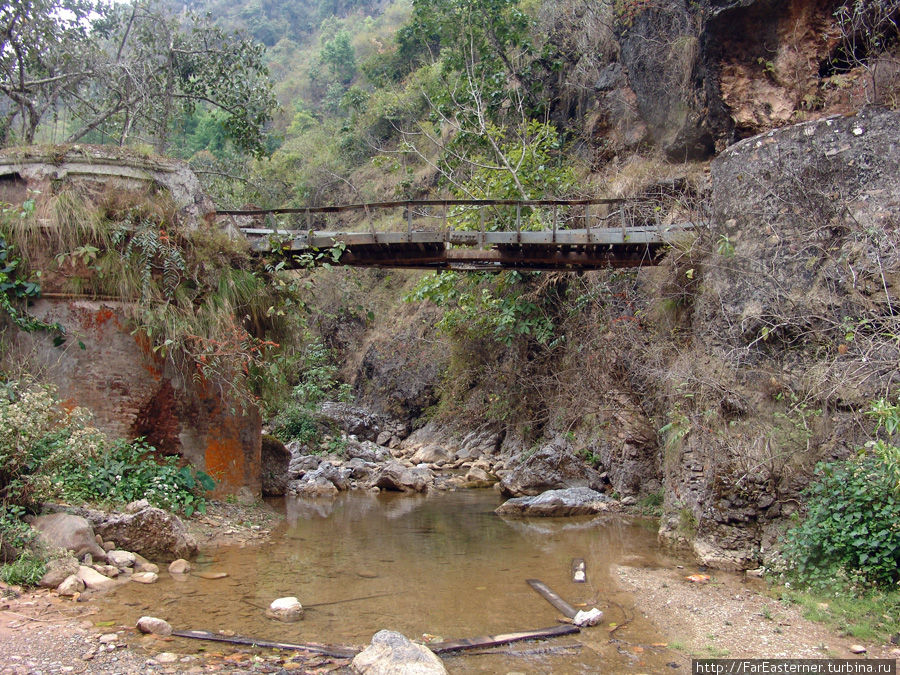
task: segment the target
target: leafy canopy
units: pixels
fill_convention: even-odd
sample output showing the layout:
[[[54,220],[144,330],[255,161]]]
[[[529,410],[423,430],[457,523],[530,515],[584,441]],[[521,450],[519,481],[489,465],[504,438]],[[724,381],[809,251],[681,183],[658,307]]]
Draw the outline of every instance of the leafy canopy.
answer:
[[[189,13],[176,15],[160,0],[135,0],[131,3],[90,3],[83,0],[14,0],[0,11],[0,27],[6,30],[0,41],[0,91],[9,101],[7,117],[0,127],[0,142],[9,143],[17,130],[19,142],[32,143],[41,120],[62,107],[72,112],[67,141],[87,140],[124,143],[133,137],[153,143],[159,153],[167,150],[171,129],[181,114],[192,114],[201,105],[215,110],[224,132],[242,149],[260,155],[265,148],[266,126],[276,106],[268,76],[263,47],[239,34],[225,32],[208,18]]]

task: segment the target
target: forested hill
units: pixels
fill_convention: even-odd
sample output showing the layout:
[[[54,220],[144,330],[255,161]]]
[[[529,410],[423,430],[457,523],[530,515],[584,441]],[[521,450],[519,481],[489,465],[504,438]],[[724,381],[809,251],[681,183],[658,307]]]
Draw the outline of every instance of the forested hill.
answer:
[[[381,14],[389,2],[385,0],[297,0],[293,2],[280,2],[276,0],[254,0],[250,2],[237,2],[233,0],[195,0],[184,3],[184,7],[190,11],[210,14],[227,27],[245,31],[255,40],[269,48],[285,38],[300,43],[317,33],[323,21],[333,18],[345,18],[356,11],[372,17]]]

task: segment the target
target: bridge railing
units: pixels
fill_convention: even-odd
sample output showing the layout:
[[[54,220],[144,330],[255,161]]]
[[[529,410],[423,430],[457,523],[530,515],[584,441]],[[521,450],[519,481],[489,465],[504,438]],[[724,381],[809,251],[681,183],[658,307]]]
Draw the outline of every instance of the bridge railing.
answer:
[[[234,225],[243,229],[268,229],[284,233],[320,231],[338,232],[365,231],[377,232],[466,230],[483,232],[537,230],[585,230],[589,234],[593,230],[642,226],[657,226],[660,209],[655,207],[653,199],[633,198],[592,198],[588,199],[547,199],[525,200],[501,199],[441,199],[403,200],[328,206],[315,206],[294,208],[223,210],[217,211],[217,216],[226,218]]]

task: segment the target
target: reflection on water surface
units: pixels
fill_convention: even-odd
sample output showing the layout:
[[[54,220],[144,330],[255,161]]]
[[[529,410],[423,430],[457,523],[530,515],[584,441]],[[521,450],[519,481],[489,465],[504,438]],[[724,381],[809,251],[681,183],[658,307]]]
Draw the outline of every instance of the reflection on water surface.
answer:
[[[628,596],[616,590],[612,570],[616,564],[653,565],[661,563],[654,521],[624,517],[504,520],[492,513],[501,500],[494,491],[436,492],[427,496],[343,493],[337,499],[311,502],[289,498],[284,501],[286,519],[267,544],[219,549],[199,558],[200,569],[228,572],[227,579],[208,580],[193,576],[177,582],[163,570],[157,585],[130,584],[99,600],[104,617],[127,624],[148,613],[167,619],[176,629],[230,630],[238,634],[280,641],[365,645],[379,629],[388,628],[420,640],[425,633],[447,640],[557,625],[559,613],[524,583],[527,578],[540,578],[573,605],[597,606],[605,612],[607,623],[570,637],[506,647],[504,652],[525,651],[527,655],[461,655],[444,658],[450,672],[656,672],[665,668],[665,650],[632,648],[657,642],[659,638]],[[287,625],[267,619],[262,612],[274,598],[296,595],[307,609],[303,621]],[[588,583],[572,582],[572,558],[585,559]],[[609,621],[629,625],[610,634]],[[197,643],[184,642],[184,650],[196,649]]]

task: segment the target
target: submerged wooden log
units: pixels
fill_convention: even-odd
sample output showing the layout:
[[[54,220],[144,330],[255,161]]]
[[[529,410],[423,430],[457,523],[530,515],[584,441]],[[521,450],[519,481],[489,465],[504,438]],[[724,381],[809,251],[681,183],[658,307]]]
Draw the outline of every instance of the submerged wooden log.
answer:
[[[540,580],[536,579],[527,579],[526,582],[538,593],[547,600],[550,604],[561,612],[565,616],[570,619],[574,618],[578,611],[561,597]]]
[[[189,630],[185,631],[173,631],[172,636],[221,642],[232,644],[300,651],[306,651],[317,654],[340,658],[353,658],[360,650],[349,647],[317,644],[316,643],[304,644],[285,643],[241,636],[228,636],[201,630]]]
[[[578,633],[581,629],[572,625],[561,625],[553,627],[533,630],[521,631],[495,635],[431,643],[426,645],[430,650],[437,654],[447,653],[456,651],[502,645],[524,640],[554,637]]]

